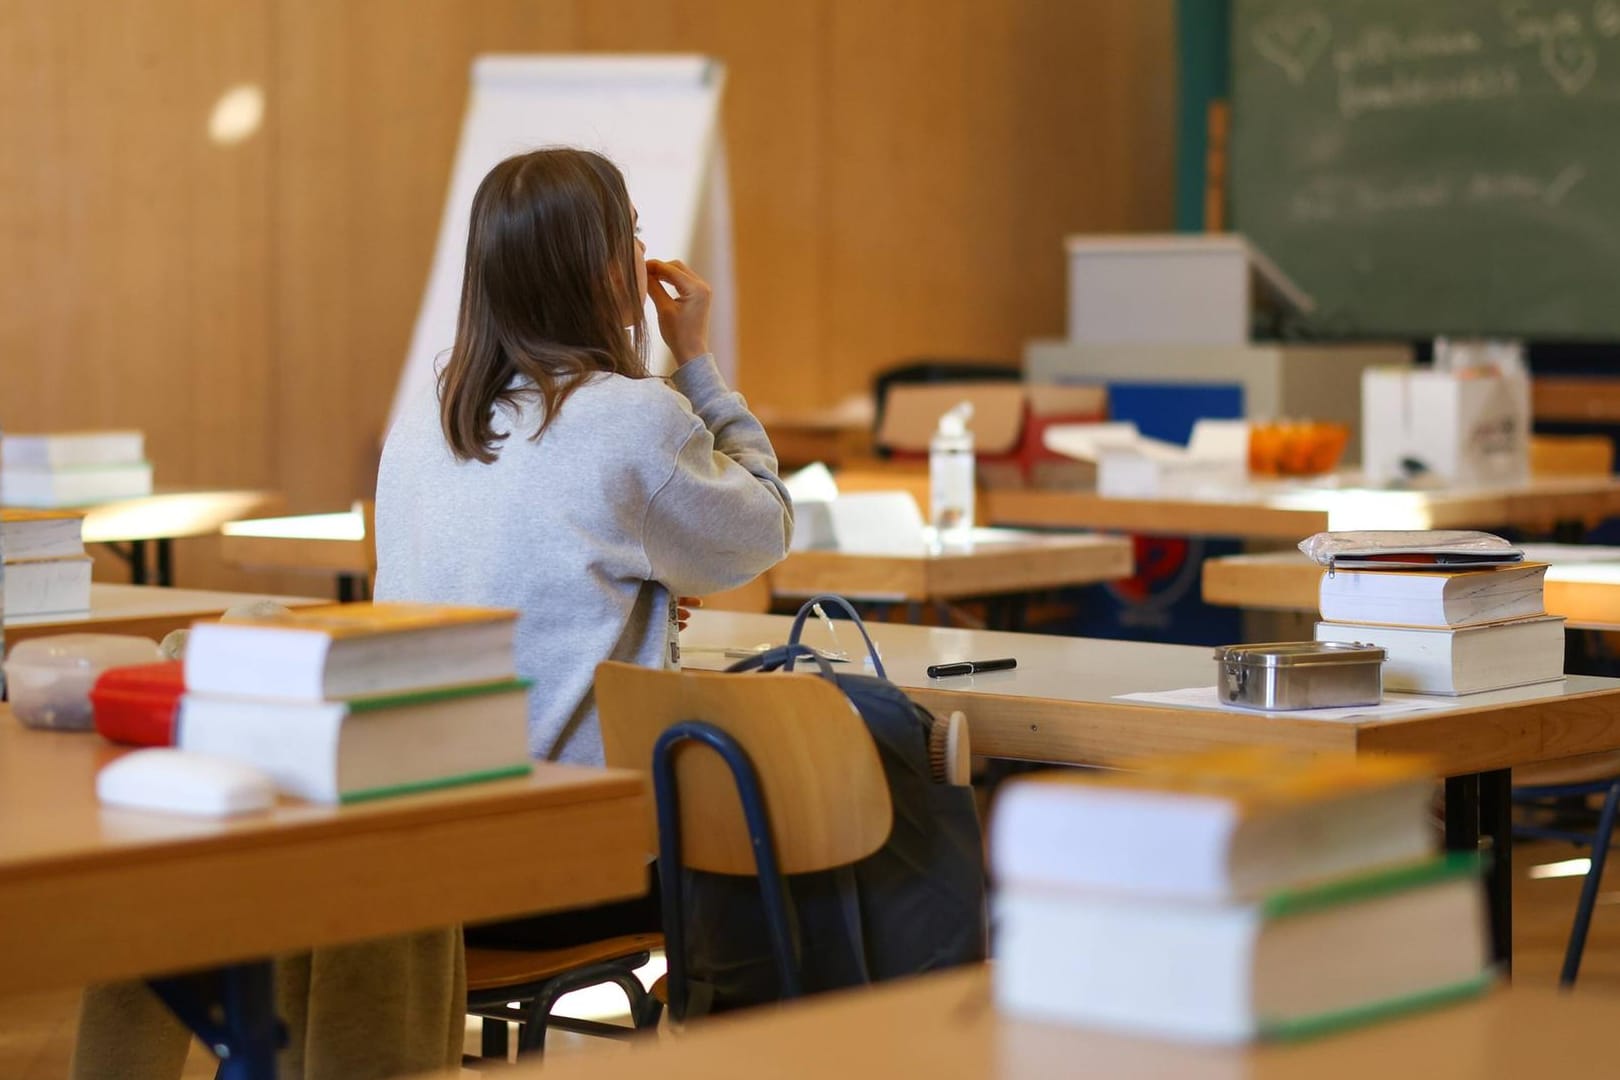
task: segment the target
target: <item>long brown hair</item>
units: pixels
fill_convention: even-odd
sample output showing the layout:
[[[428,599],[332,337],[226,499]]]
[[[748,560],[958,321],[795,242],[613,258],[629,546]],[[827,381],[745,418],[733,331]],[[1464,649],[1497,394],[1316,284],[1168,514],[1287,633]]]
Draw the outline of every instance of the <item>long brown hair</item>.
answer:
[[[451,449],[459,459],[493,462],[507,433],[494,430],[495,405],[517,406],[519,396],[538,392],[543,419],[531,437],[538,440],[573,391],[597,373],[608,372],[635,378],[647,377],[643,299],[636,294],[635,229],[624,179],[612,162],[593,152],[555,147],[508,158],[494,167],[480,184],[472,204],[463,284],[455,342],[439,380],[441,426]],[[519,374],[534,385],[511,384]]]

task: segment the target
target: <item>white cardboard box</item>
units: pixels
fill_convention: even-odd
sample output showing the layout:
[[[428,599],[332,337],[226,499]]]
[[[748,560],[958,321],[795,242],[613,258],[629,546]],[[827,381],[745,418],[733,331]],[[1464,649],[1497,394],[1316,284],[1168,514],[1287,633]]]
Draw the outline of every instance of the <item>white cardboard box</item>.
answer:
[[[1249,342],[1254,309],[1267,305],[1305,312],[1312,310],[1313,300],[1242,236],[1231,234],[1140,234],[1068,237],[1068,339],[1076,344],[1171,344],[1238,345]]]
[[[1462,486],[1523,483],[1529,476],[1530,380],[1522,374],[1456,374],[1442,371],[1369,369],[1362,374],[1362,461],[1366,481],[1376,486],[1400,480],[1421,482],[1426,479]]]

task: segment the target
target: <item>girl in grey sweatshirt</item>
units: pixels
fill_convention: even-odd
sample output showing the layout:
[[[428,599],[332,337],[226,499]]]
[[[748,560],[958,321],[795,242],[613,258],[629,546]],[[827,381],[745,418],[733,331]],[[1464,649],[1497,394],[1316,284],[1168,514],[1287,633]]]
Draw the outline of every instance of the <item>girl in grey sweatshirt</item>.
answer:
[[[516,649],[518,675],[532,680],[529,750],[537,758],[591,764],[603,761],[592,690],[595,666],[608,658],[656,667],[674,661],[674,598],[740,587],[785,556],[793,517],[769,439],[740,396],[728,390],[707,347],[708,286],[681,263],[646,262],[617,169],[592,153],[548,149],[503,162],[485,181],[475,201],[457,341],[437,387],[426,390],[403,410],[382,451],[376,503],[377,598],[510,607],[519,610]],[[640,352],[642,295],[651,295],[665,341],[679,366],[670,380],[650,378]]]
[[[593,153],[556,148],[508,159],[489,173],[474,199],[456,341],[441,378],[403,412],[384,446],[377,491],[377,599],[447,602],[518,608],[517,669],[533,681],[529,745],[534,756],[597,765],[603,759],[591,688],[595,665],[606,658],[660,666],[674,659],[674,597],[743,585],[785,556],[793,517],[768,438],[741,398],[725,387],[706,344],[709,287],[680,262],[646,262],[623,180],[614,165]],[[453,928],[324,949],[278,960],[278,1010],[291,1031],[280,1075],[315,1080],[362,1080],[453,1066],[459,1062],[465,994],[461,931]],[[73,1070],[75,1080],[173,1080],[185,1059],[189,1036],[142,983],[93,987],[83,1002]],[[641,296],[649,294],[678,369],[668,382],[647,375]],[[610,906],[576,914],[589,923],[614,919]],[[548,936],[553,928],[533,919],[528,932]]]

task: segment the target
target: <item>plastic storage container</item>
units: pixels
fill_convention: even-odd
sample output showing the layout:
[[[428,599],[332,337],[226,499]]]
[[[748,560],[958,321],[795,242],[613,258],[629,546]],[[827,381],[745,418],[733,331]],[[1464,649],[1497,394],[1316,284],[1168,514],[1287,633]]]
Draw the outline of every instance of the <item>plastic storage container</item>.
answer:
[[[88,633],[56,635],[23,641],[12,647],[4,665],[10,705],[18,720],[28,727],[70,730],[89,730],[94,726],[90,693],[97,678],[108,668],[153,662],[162,659],[157,644],[148,638]]]
[[[108,668],[96,681],[90,693],[95,728],[103,737],[120,744],[140,746],[169,746],[175,743],[175,719],[180,699],[184,692],[184,664],[179,659],[135,666]]]

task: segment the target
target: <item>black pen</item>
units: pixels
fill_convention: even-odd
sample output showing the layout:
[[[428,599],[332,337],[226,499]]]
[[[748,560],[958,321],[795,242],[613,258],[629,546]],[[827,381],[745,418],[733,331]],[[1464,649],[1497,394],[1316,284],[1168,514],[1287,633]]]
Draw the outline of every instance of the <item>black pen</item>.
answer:
[[[926,673],[929,678],[942,678],[956,676],[971,675],[984,672],[1014,669],[1017,665],[1016,658],[1003,658],[979,661],[965,661],[927,666]]]

